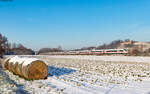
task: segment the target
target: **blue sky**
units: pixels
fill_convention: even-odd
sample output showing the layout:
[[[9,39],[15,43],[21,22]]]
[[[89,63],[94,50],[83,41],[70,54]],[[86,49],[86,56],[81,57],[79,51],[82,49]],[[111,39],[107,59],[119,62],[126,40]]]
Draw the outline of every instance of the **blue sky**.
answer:
[[[150,41],[149,34],[150,36],[150,0],[13,0],[13,2],[0,2],[0,32],[7,37],[10,42],[22,43],[24,45],[35,50],[37,50],[43,47],[57,47],[60,45],[65,49],[70,49],[83,47],[88,46],[97,46],[104,43],[108,43],[114,40],[119,39],[127,39],[127,38],[140,41]]]

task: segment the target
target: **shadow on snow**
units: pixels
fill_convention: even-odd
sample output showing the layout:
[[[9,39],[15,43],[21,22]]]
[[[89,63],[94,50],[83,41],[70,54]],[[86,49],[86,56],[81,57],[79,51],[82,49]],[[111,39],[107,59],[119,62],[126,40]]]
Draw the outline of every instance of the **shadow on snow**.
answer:
[[[13,91],[17,94],[29,94],[29,92],[25,90],[24,91],[24,86],[20,84],[16,84],[18,83],[14,81],[15,80],[10,79],[8,75],[4,72],[3,71],[1,67],[0,68],[0,74],[4,79],[6,81],[11,84],[14,84],[17,88],[17,89]]]
[[[62,75],[69,74],[75,72],[76,72],[76,70],[68,68],[63,68],[65,67],[60,68],[53,66],[48,66],[48,76],[46,77],[56,76],[57,77]]]

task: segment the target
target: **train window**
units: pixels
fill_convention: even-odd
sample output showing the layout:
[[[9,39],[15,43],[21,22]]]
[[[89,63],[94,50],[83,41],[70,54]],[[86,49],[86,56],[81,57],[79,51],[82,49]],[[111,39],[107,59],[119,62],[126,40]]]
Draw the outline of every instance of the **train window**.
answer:
[[[117,50],[111,50],[109,51],[105,51],[108,52],[117,52]]]
[[[127,49],[124,49],[124,51],[127,51]]]

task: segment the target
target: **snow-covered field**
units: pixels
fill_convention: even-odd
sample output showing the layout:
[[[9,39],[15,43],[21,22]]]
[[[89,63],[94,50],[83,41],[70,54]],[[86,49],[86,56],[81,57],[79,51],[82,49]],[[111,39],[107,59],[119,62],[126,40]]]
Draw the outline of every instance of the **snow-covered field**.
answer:
[[[0,87],[0,94],[3,93],[7,94],[10,93],[17,93],[15,92],[22,94],[30,93],[43,94],[150,94],[150,57],[138,57],[116,56],[28,56],[31,57],[35,57],[44,60],[48,66],[48,75],[47,79],[41,80],[28,81],[13,74],[7,71],[4,71],[8,77],[5,78],[11,82],[6,82],[6,84],[3,83]]]

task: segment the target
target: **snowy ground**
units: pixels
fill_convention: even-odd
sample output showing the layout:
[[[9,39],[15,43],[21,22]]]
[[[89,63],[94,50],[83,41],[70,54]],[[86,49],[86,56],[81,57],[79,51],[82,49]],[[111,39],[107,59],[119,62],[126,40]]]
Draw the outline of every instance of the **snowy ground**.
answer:
[[[117,56],[34,56],[43,60],[47,63],[48,67],[48,75],[47,79],[43,80],[41,80],[27,81],[7,71],[4,71],[5,76],[6,76],[8,81],[9,79],[11,83],[0,85],[0,93],[16,93],[24,94],[28,93],[45,94],[150,94],[150,57],[137,57]],[[8,77],[6,75],[9,75]]]

